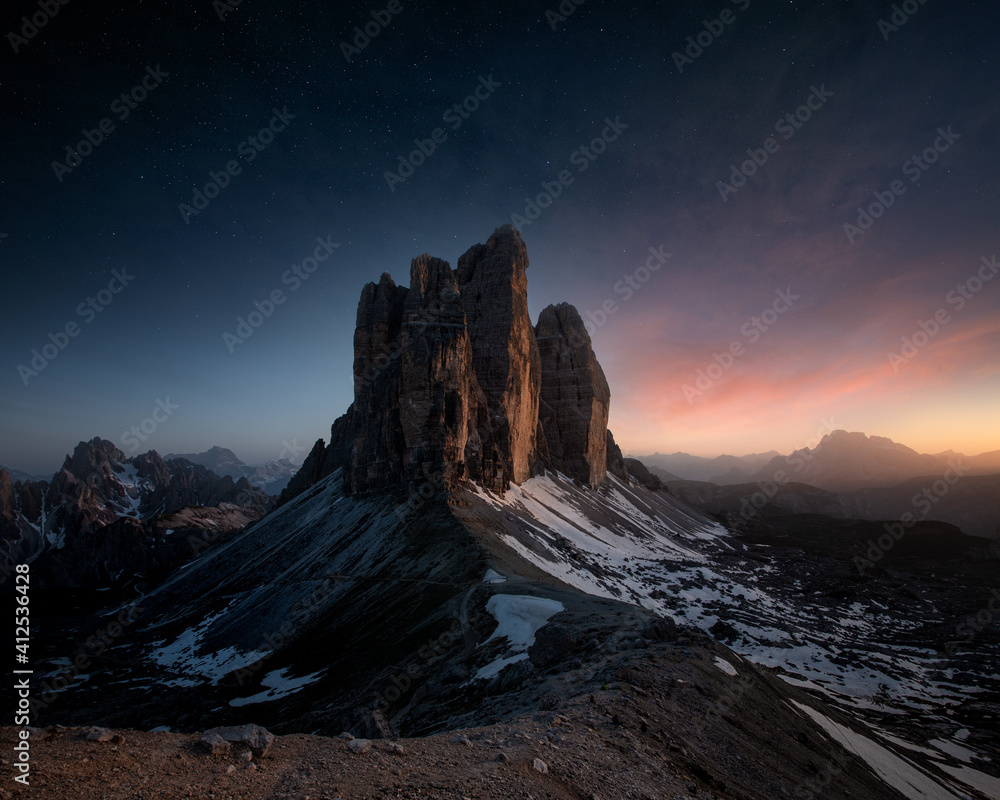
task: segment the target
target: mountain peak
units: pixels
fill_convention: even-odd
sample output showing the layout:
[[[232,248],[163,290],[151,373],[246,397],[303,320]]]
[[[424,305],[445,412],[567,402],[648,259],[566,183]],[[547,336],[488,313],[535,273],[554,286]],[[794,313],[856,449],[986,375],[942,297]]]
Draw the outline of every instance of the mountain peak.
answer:
[[[73,475],[78,479],[88,483],[108,477],[116,472],[115,467],[119,466],[127,461],[126,455],[111,442],[95,436],[91,441],[81,441],[75,447],[72,455],[67,455],[62,466],[62,470]]]
[[[945,468],[945,463],[933,456],[924,455],[889,438],[838,429],[829,433],[812,449],[804,448],[789,455],[775,457],[750,478],[760,480],[771,480],[780,472],[785,474],[793,481],[807,484],[830,491],[842,491],[874,486],[890,486],[918,475],[931,475],[939,473]]]
[[[817,451],[824,447],[872,449],[891,449],[919,455],[916,451],[887,437],[873,435],[869,437],[862,432],[850,432],[839,429],[825,435],[815,449]]]
[[[860,444],[869,441],[869,437],[864,432],[856,431],[849,431],[842,429],[838,429],[828,433],[822,437],[820,443],[828,442],[829,443],[851,443]],[[872,437],[877,439],[878,437]]]
[[[216,445],[210,447],[207,453],[214,456],[223,456],[238,460],[235,454],[232,450]]]
[[[446,261],[425,254],[411,260],[409,288],[397,286],[387,272],[361,291],[354,338],[354,403],[333,426],[329,447],[318,443],[283,498],[287,499],[338,468],[345,469],[345,485],[355,492],[381,491],[398,487],[418,488],[429,481],[448,486],[472,479],[497,492],[524,481],[548,466],[592,486],[604,481],[607,467],[607,420],[610,392],[577,309],[564,303],[543,310],[537,326],[532,325],[527,308],[527,250],[519,232],[511,225],[496,228],[485,244],[475,244],[462,255],[454,271]]]

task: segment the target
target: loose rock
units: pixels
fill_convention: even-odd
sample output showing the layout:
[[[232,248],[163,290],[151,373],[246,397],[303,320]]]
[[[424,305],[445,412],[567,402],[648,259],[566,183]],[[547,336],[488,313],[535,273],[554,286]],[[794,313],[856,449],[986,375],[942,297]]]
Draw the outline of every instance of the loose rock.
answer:
[[[231,749],[230,743],[217,734],[213,733],[206,733],[200,738],[199,745],[211,755],[224,755],[229,753]]]
[[[204,735],[216,734],[229,743],[239,743],[248,746],[256,758],[261,758],[265,756],[274,740],[275,736],[261,726],[253,724],[246,724],[239,726],[219,727],[206,731]]]

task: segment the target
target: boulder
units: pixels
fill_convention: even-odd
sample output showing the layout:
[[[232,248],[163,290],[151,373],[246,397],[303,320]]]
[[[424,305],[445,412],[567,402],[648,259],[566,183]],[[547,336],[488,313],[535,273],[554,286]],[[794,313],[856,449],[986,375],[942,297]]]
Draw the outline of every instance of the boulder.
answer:
[[[88,730],[86,738],[88,741],[103,742],[111,742],[115,735],[113,732],[105,728],[97,727],[93,727]]]
[[[216,733],[204,733],[199,741],[199,746],[211,755],[224,755],[231,752],[231,746],[229,742]]]
[[[560,660],[575,650],[580,642],[579,635],[572,627],[550,621],[535,633],[535,641],[528,650],[529,658],[532,664],[544,667]]]
[[[266,756],[275,738],[274,735],[261,726],[253,724],[245,724],[238,726],[217,727],[204,732],[202,739],[214,735],[229,743],[238,743],[248,747],[257,759]]]

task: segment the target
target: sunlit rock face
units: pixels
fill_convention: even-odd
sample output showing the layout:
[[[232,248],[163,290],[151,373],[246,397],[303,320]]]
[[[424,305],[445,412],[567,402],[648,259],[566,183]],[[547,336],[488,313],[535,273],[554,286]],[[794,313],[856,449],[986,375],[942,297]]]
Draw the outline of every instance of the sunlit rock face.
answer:
[[[354,344],[354,403],[333,425],[329,446],[319,442],[282,497],[285,502],[337,469],[343,469],[346,488],[355,493],[419,489],[422,485],[453,486],[472,480],[498,493],[549,468],[595,487],[605,479],[607,468],[607,425],[610,391],[578,311],[567,303],[547,307],[534,327],[527,309],[527,251],[519,232],[506,225],[462,255],[455,270],[444,260],[425,255],[412,260],[409,287],[398,286],[387,273],[364,287],[358,307]]]

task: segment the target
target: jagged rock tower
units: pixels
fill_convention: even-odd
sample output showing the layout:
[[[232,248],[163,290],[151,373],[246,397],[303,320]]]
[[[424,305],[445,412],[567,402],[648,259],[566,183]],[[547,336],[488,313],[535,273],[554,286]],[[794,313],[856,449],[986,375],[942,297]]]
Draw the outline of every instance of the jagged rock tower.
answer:
[[[397,286],[388,274],[364,287],[358,307],[354,346],[354,403],[332,426],[330,445],[318,440],[302,468],[281,497],[284,503],[339,467],[344,470],[345,487],[356,494],[410,488],[435,476],[451,487],[471,479],[498,493],[550,467],[593,487],[605,481],[609,460],[621,465],[621,455],[607,431],[610,390],[578,311],[566,303],[546,308],[533,328],[527,309],[527,250],[517,230],[509,225],[497,229],[485,244],[475,245],[461,257],[455,270],[445,261],[424,254],[412,261],[409,288]]]
[[[604,480],[607,468],[607,428],[610,399],[610,390],[603,371],[594,354],[583,320],[575,307],[566,303],[546,307],[541,313],[534,332],[542,357],[542,374],[540,420],[548,447],[549,465],[553,468],[592,485],[598,485]]]

